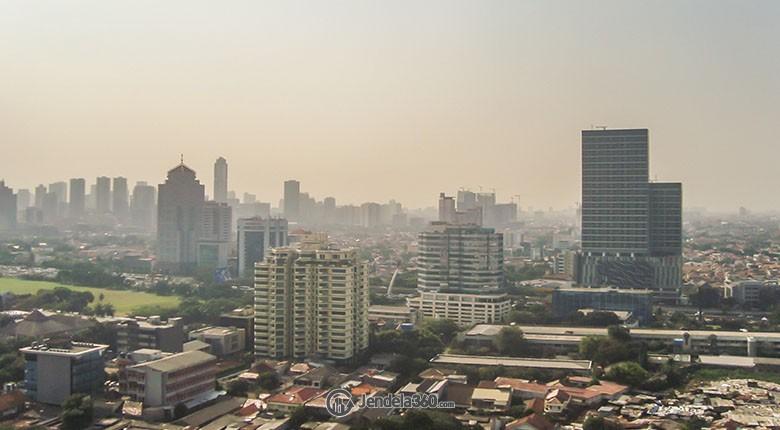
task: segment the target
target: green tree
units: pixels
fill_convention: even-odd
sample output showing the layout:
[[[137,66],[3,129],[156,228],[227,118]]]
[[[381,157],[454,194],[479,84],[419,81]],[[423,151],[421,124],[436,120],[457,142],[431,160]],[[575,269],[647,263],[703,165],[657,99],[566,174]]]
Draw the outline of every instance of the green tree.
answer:
[[[258,382],[259,386],[264,389],[268,391],[274,390],[278,387],[280,382],[277,374],[274,372],[267,371],[269,372],[264,372],[259,375]]]
[[[62,406],[62,430],[81,430],[89,427],[93,420],[94,411],[91,396],[80,394],[75,394],[67,399]]]
[[[238,379],[231,382],[228,387],[227,392],[230,396],[239,397],[245,397],[249,389],[249,384],[241,379]]]
[[[613,325],[608,327],[608,334],[609,338],[618,341],[626,342],[630,342],[631,340],[630,332],[626,327],[618,325]]]
[[[583,316],[580,321],[582,325],[594,327],[605,327],[614,326],[620,324],[620,320],[618,316],[613,312],[605,311],[595,311]]]
[[[459,328],[454,321],[447,319],[425,319],[421,325],[421,330],[427,330],[439,336],[441,340],[444,344],[448,344],[455,336],[459,332]]]
[[[510,356],[521,356],[526,348],[526,342],[525,342],[522,330],[516,327],[503,327],[497,335],[494,341],[496,348],[500,354]]]
[[[628,361],[630,362],[623,362],[612,365],[607,369],[606,378],[615,382],[635,387],[639,386],[648,379],[649,373],[637,363]]]
[[[294,429],[299,428],[303,424],[307,422],[310,418],[310,413],[302,406],[297,408],[291,413],[289,421],[289,426]]]
[[[508,415],[513,417],[516,418],[521,418],[529,414],[529,410],[526,409],[525,404],[521,403],[516,405],[511,406],[507,412]]]
[[[623,428],[618,422],[604,418],[599,416],[592,415],[587,418],[583,424],[583,430],[620,430]]]

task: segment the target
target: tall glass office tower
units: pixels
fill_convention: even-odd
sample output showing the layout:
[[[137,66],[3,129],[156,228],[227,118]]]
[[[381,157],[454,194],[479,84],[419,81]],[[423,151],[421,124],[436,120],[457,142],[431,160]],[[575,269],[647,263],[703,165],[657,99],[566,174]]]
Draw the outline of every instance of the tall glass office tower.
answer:
[[[649,183],[648,129],[606,130],[586,130],[582,132],[582,252],[578,259],[577,282],[589,286],[614,286],[618,288],[647,289],[656,290],[661,301],[676,301],[682,280],[682,240],[681,219],[682,191],[680,183]]]

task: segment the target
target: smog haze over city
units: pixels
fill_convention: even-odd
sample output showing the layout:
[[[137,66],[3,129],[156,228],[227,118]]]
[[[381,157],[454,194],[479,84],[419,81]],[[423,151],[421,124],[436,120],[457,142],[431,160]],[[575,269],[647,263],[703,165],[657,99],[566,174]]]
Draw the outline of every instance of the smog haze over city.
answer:
[[[780,96],[780,1],[674,0],[228,1],[73,0],[68,2],[0,0],[0,430],[635,430],[780,429],[780,193],[775,192]]]
[[[49,2],[4,1],[0,9],[0,99],[1,177],[21,189],[70,177],[123,176],[156,184],[183,152],[188,165],[204,173],[218,155],[230,159],[233,189],[256,194],[265,201],[278,202],[281,179],[298,178],[316,196],[332,195],[346,203],[395,199],[413,208],[434,206],[433,194],[448,188],[490,189],[507,198],[518,194],[522,206],[567,208],[579,201],[579,131],[596,126],[651,129],[651,177],[686,183],[685,206],[732,212],[739,205],[766,211],[780,207],[779,194],[762,192],[774,181],[774,162],[780,155],[774,131],[780,112],[780,30],[776,24],[780,7],[775,1],[687,1],[670,4],[633,1],[537,1],[261,2],[241,1],[219,6],[202,1]]]

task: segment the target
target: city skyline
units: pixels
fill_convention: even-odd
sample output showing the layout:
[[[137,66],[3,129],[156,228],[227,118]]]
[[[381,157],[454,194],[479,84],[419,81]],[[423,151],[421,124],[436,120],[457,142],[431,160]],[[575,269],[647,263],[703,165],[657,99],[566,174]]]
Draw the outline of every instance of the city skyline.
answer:
[[[430,207],[439,191],[461,187],[495,189],[500,196],[520,195],[521,206],[568,208],[578,201],[578,133],[594,124],[618,128],[648,127],[652,133],[651,178],[687,184],[686,206],[732,211],[741,206],[759,210],[780,208],[780,197],[749,191],[772,180],[772,164],[780,148],[773,144],[780,62],[775,54],[780,36],[774,22],[780,7],[776,2],[693,2],[669,5],[634,2],[606,2],[566,5],[550,2],[498,2],[486,7],[465,2],[416,4],[414,14],[398,3],[370,6],[348,1],[338,6],[311,5],[312,11],[284,3],[242,4],[218,11],[197,5],[170,3],[154,6],[154,15],[141,3],[110,8],[86,1],[84,8],[49,5],[40,8],[13,2],[4,8],[0,36],[7,63],[0,74],[4,96],[0,111],[7,120],[0,128],[5,150],[0,165],[6,183],[16,190],[71,177],[122,176],[157,183],[180,152],[211,188],[210,168],[217,155],[229,159],[232,188],[275,203],[281,180],[296,178],[315,196],[335,195],[342,202],[402,200],[408,207]]]

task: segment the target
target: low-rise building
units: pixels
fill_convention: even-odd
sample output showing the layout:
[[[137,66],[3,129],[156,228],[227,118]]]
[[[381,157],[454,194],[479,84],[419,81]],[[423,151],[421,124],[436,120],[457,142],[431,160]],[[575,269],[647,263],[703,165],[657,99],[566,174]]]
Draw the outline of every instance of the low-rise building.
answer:
[[[171,409],[180,403],[184,403],[204,395],[214,390],[216,377],[216,357],[200,351],[190,351],[170,355],[159,359],[128,366],[120,373],[120,391],[134,401],[142,402],[144,406],[157,407],[167,407]]]
[[[579,374],[590,374],[592,367],[592,362],[588,360],[555,359],[511,357],[484,356],[457,354],[438,354],[429,361],[437,366],[477,366],[481,367],[492,366],[501,366],[507,368],[521,368],[555,370],[563,370]]]
[[[629,312],[642,323],[649,321],[652,316],[652,306],[653,292],[649,290],[639,290],[608,288],[560,288],[553,291],[552,296],[552,305],[553,313],[558,317],[565,317],[582,309],[591,309],[599,311],[625,311]]]
[[[692,330],[632,328],[629,333],[633,339],[649,342],[661,342],[683,352],[708,351],[715,347],[723,354],[774,357],[780,357],[780,332],[758,332],[715,330]],[[547,344],[556,346],[562,349],[576,350],[583,336],[608,336],[607,328],[562,326],[519,326],[514,326],[521,330],[526,341],[533,344]],[[464,341],[481,343],[491,340],[499,333],[501,328],[507,326],[482,324],[474,327],[464,335]]]
[[[101,389],[105,379],[105,364],[103,354],[109,345],[71,342],[65,342],[57,344],[35,342],[32,346],[19,349],[25,360],[25,371],[24,392],[32,399],[42,403],[60,405],[70,396],[77,393],[94,394]]]
[[[254,307],[245,307],[232,310],[232,311],[220,315],[219,325],[223,327],[233,327],[243,329],[245,334],[245,347],[249,349],[253,348],[254,342]]]
[[[368,309],[368,319],[371,324],[386,323],[411,323],[413,324],[417,322],[417,311],[407,306],[372,305]]]
[[[724,292],[726,298],[733,298],[738,303],[743,305],[754,306],[758,305],[760,302],[760,290],[765,287],[764,282],[756,280],[743,280],[726,285]]]
[[[511,422],[505,426],[505,430],[554,430],[557,426],[545,417],[542,413],[534,413]]]
[[[510,390],[505,390],[493,388],[480,388],[478,387],[473,390],[471,398],[471,404],[473,408],[496,411],[500,411],[508,408],[511,398]]]
[[[281,392],[269,397],[265,401],[269,410],[285,412],[291,412],[299,407],[303,406],[310,401],[325,394],[325,390],[312,387],[293,386]]]
[[[407,299],[407,305],[426,318],[441,318],[453,320],[459,325],[464,326],[473,324],[502,322],[506,319],[511,309],[511,301],[507,294],[468,294],[452,293],[422,292],[419,296]]]
[[[210,326],[189,332],[189,340],[197,340],[209,344],[211,353],[218,356],[225,356],[239,353],[245,351],[245,334],[244,329],[231,327],[216,327]]]
[[[117,328],[117,348],[119,352],[129,352],[144,348],[151,349],[157,349],[166,352],[178,352],[182,351],[182,346],[185,340],[181,318],[171,318],[164,322],[158,317],[150,317],[145,319],[140,318],[135,320],[125,321],[118,323]]]
[[[554,389],[547,394],[545,398],[544,409],[544,413],[554,415],[563,413],[569,404],[571,397],[566,391],[558,389]]]

